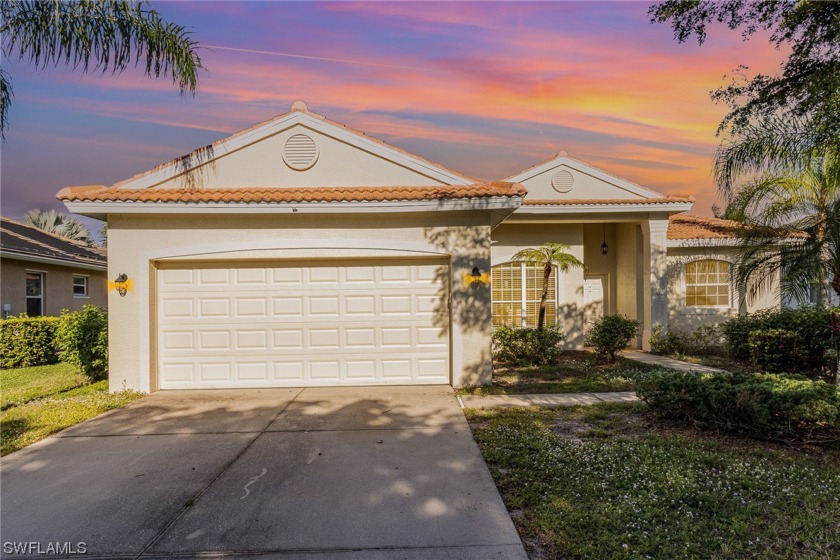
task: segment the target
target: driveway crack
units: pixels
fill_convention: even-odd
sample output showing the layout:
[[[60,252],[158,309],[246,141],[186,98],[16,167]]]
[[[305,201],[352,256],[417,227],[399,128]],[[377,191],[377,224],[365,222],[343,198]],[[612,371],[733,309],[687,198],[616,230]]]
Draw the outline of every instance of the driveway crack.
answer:
[[[226,473],[250,448],[259,437],[267,432],[267,428],[285,412],[288,408],[301,394],[306,388],[302,388],[294,397],[287,402],[243,448],[240,452],[227,463],[222,468],[208,483],[191,498],[186,501],[184,506],[180,510],[144,548],[140,552],[135,558],[135,560],[142,558],[147,551],[160,541],[165,534],[195,503],[198,499],[208,491],[210,487]]]

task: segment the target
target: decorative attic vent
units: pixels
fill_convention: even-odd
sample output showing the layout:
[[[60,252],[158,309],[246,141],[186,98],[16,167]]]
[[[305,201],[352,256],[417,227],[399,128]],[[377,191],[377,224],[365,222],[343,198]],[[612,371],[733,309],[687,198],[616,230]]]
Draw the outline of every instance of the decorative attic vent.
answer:
[[[572,174],[565,170],[558,170],[552,178],[551,183],[553,187],[557,192],[565,194],[572,190],[574,183],[574,178]]]
[[[283,150],[283,159],[288,166],[295,170],[302,171],[311,168],[317,161],[319,154],[318,147],[312,138],[304,134],[295,134],[288,139],[285,144]]]

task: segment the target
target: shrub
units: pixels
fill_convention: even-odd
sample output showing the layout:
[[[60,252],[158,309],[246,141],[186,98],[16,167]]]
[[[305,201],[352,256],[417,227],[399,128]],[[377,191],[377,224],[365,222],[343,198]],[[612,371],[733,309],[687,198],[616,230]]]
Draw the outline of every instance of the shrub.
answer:
[[[640,398],[656,412],[668,417],[694,423],[701,426],[723,429],[765,439],[781,439],[789,441],[831,441],[840,436],[840,393],[830,384],[798,376],[766,373],[726,373],[706,374],[661,370],[636,380],[637,392]]]
[[[662,325],[656,325],[650,338],[651,352],[655,354],[716,355],[723,352],[724,343],[721,331],[716,325],[703,325],[690,332],[675,330],[664,331]]]
[[[5,368],[27,367],[57,363],[58,357],[55,342],[56,331],[59,319],[55,317],[28,317],[24,313],[18,317],[0,321],[0,365]]]
[[[552,325],[541,328],[522,328],[500,327],[496,328],[493,335],[494,359],[504,363],[519,365],[544,365],[556,361],[562,351],[560,345],[565,336],[559,326]]]
[[[826,307],[806,307],[797,309],[767,310],[752,314],[730,319],[720,325],[728,350],[733,357],[743,360],[750,360],[749,334],[754,331],[772,329],[783,329],[796,332],[802,339],[801,356],[804,369],[818,371],[825,365],[825,354],[832,346],[830,326],[831,309]]]
[[[589,344],[595,346],[598,356],[610,362],[615,361],[616,354],[627,347],[631,340],[637,335],[640,323],[621,315],[615,314],[613,315],[606,315],[595,321],[589,333]]]
[[[778,373],[786,371],[800,371],[806,367],[801,352],[803,342],[800,336],[795,332],[783,329],[754,330],[749,334],[748,343],[751,361],[767,372]]]
[[[82,311],[73,312],[63,311],[60,317],[56,337],[56,344],[62,352],[61,359],[80,368],[81,372],[92,381],[106,379],[108,355],[107,315],[106,311],[93,305],[85,305]]]

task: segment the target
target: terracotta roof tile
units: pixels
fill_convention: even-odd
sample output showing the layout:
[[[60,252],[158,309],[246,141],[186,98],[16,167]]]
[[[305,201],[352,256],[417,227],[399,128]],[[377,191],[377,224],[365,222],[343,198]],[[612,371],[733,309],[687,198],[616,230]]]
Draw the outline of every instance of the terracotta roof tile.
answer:
[[[646,199],[642,198],[630,199],[560,199],[536,200],[526,199],[522,204],[529,206],[579,206],[602,205],[608,206],[621,205],[648,204],[693,203],[694,197],[672,196],[665,197],[653,198]]]
[[[518,183],[488,182],[462,186],[441,186],[425,187],[419,186],[369,187],[313,187],[291,188],[282,187],[207,189],[119,189],[111,187],[66,187],[57,194],[57,198],[66,202],[152,202],[175,203],[300,203],[323,202],[370,202],[413,201],[494,197],[521,197],[527,194],[527,190]]]
[[[681,214],[670,217],[667,234],[667,238],[671,240],[706,239],[726,239],[737,238],[739,225],[737,222],[715,218],[711,218]]]

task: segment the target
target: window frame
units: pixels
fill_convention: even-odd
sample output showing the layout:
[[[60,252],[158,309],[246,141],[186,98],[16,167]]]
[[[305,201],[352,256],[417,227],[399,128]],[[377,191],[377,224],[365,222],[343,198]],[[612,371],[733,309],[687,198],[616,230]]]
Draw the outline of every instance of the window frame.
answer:
[[[539,273],[539,278],[541,278],[542,267],[526,261],[506,261],[491,266],[491,313],[493,303],[503,303],[516,304],[516,300],[497,300],[492,297],[492,276],[493,270],[500,266],[511,265],[519,265],[521,277],[520,282],[520,296],[519,300],[520,320],[519,325],[498,325],[494,324],[493,329],[502,326],[507,326],[517,328],[528,328],[528,320],[527,305],[534,302],[539,303],[539,298],[532,300],[528,300],[528,271],[529,267],[538,269]],[[554,282],[554,293],[549,292],[547,300],[547,314],[548,316],[549,307],[553,304],[554,312],[554,324],[557,324],[558,318],[557,310],[559,298],[561,278],[559,269],[556,265],[552,265],[552,278]],[[538,311],[533,326],[535,328],[538,316]],[[550,322],[547,317],[547,323]]]
[[[30,270],[25,270],[25,280],[26,284],[25,293],[26,315],[31,317],[44,316],[46,309],[46,299],[45,295],[46,287],[46,274],[44,271]],[[30,296],[28,292],[28,287],[29,275],[38,275],[40,282],[40,296]],[[29,303],[30,299],[35,300],[39,300],[40,311],[40,315],[29,315]]]
[[[719,310],[729,310],[733,309],[734,295],[734,287],[732,273],[732,262],[728,259],[717,256],[705,256],[693,259],[684,263],[682,267],[682,288],[681,293],[683,306],[687,309],[700,312],[705,311],[713,312]],[[727,303],[723,305],[690,305],[688,302],[688,273],[687,269],[689,265],[695,265],[706,262],[724,263],[728,268],[728,274],[729,280],[726,284],[727,288]],[[705,284],[698,284],[696,283],[691,286],[720,286],[724,285],[723,283]]]
[[[86,275],[74,274],[72,278],[72,282],[73,298],[89,298],[89,281],[90,277]],[[76,291],[77,286],[76,281],[77,279],[83,281],[84,294],[77,294]]]

